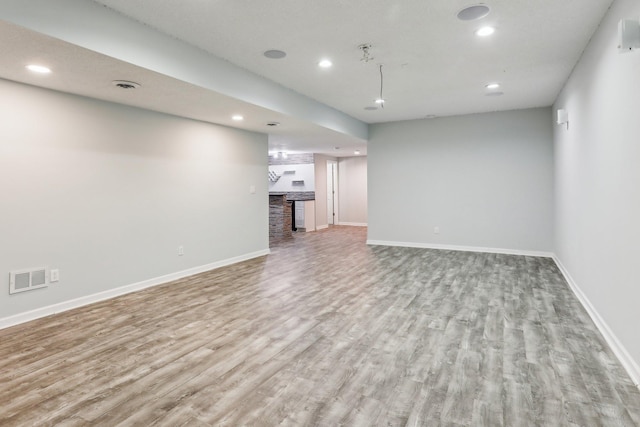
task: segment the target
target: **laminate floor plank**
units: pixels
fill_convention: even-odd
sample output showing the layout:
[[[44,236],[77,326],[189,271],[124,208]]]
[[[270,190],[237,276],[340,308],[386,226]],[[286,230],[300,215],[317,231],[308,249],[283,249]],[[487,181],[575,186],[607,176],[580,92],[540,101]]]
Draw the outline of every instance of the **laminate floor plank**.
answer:
[[[0,331],[0,426],[7,426],[401,426],[640,426],[640,390],[634,385],[550,259],[522,256],[366,245],[366,228],[340,226],[313,233],[296,233],[292,240],[273,246],[272,254],[6,329]]]

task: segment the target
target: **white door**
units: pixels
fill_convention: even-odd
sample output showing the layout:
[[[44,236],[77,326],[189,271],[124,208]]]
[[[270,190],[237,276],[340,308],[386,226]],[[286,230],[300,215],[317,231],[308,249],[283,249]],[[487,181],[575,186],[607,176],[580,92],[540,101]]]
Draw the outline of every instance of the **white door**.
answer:
[[[338,170],[336,161],[328,160],[327,163],[327,221],[329,225],[334,225],[338,223]]]

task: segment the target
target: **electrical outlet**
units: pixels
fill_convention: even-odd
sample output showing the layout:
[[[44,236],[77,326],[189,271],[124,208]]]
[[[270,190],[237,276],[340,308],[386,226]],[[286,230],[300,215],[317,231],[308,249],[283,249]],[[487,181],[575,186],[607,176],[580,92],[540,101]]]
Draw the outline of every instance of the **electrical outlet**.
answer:
[[[437,225],[435,228],[434,226],[434,234],[440,234],[440,229]]]
[[[178,256],[183,256],[184,254],[184,248],[183,246],[179,246],[177,250],[178,254]]]
[[[58,282],[59,280],[59,270],[57,269],[53,269],[51,270],[50,271],[50,282]]]

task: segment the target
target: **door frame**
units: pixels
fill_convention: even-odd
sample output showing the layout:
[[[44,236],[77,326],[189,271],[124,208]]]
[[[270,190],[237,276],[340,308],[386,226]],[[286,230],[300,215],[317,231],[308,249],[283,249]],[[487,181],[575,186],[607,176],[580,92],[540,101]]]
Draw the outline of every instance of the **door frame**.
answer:
[[[327,221],[328,225],[336,225],[339,223],[338,184],[338,162],[335,160],[327,160]]]

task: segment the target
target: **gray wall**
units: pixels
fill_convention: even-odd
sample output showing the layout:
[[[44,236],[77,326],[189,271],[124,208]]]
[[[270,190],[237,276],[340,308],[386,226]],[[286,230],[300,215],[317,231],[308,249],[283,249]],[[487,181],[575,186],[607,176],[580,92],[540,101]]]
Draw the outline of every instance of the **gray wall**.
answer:
[[[338,159],[338,168],[339,190],[338,194],[339,200],[339,224],[346,225],[355,225],[362,226],[367,225],[367,156],[359,156],[357,157],[344,157]]]
[[[267,136],[36,88],[0,79],[0,193],[2,198],[0,216],[0,319],[17,314],[180,271],[268,249]],[[59,268],[61,281],[47,288],[13,295],[8,295],[8,274],[10,270],[44,266]],[[185,256],[177,256],[178,245],[184,245]],[[248,192],[251,185],[256,187],[255,195]]]
[[[512,251],[551,252],[553,244],[553,151],[551,113],[549,108],[524,110],[372,125],[368,147],[369,241],[407,243],[423,246],[452,246],[476,248],[501,249]],[[434,233],[434,227],[439,227],[440,234]]]
[[[627,369],[635,372],[635,381],[640,381],[640,342],[638,330],[640,323],[640,282],[637,264],[640,258],[640,123],[640,50],[623,54],[617,53],[618,37],[617,25],[621,18],[636,19],[640,16],[640,3],[636,0],[617,0],[601,24],[556,102],[555,108],[566,108],[569,114],[569,128],[555,125],[556,189],[556,255],[575,285],[584,295],[596,317],[602,320],[601,329],[610,331],[609,343],[619,342],[618,355],[627,362]]]

